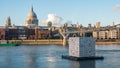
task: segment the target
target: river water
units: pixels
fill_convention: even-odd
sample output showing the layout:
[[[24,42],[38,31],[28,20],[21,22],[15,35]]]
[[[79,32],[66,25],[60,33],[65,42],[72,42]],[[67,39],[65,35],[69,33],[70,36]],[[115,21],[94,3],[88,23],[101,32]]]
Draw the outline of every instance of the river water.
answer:
[[[120,45],[97,45],[96,48],[96,55],[100,56],[104,56],[104,60],[95,60],[79,61],[80,62],[76,61],[72,61],[64,59],[61,58],[61,55],[68,55],[68,47],[66,46],[54,45],[50,45],[30,46],[23,45],[21,46],[17,46],[9,47],[11,46],[5,47],[0,47],[0,68],[120,68]]]

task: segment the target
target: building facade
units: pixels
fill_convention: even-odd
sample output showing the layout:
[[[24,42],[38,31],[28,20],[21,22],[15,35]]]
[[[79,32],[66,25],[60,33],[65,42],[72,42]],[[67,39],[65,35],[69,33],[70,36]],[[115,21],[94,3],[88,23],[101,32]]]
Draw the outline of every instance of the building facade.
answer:
[[[97,39],[109,39],[107,40],[114,39],[119,39],[119,30],[115,28],[116,29],[109,29],[101,30],[97,30],[93,31],[93,37]]]
[[[6,32],[5,28],[1,27],[0,28],[0,40],[5,40]]]

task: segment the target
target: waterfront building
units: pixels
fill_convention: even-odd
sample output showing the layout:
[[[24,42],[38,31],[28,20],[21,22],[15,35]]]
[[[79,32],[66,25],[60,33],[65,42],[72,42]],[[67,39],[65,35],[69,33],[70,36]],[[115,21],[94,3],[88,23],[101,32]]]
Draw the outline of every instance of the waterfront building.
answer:
[[[99,39],[99,32],[97,31],[93,31],[93,37],[97,39]]]
[[[2,26],[0,26],[0,40],[5,40],[5,35],[6,31],[4,27]]]
[[[46,29],[37,29],[36,27],[35,32],[35,39],[50,39],[51,38],[50,34],[50,30]]]
[[[118,28],[115,28],[111,27],[109,28],[101,28],[98,30],[94,30],[93,33],[93,37],[97,39],[108,39],[106,40],[115,39],[119,39],[118,35],[119,31]]]
[[[104,30],[100,31],[93,31],[93,37],[97,39],[108,39],[108,30]]]
[[[49,39],[50,37],[50,30],[46,29],[42,29],[38,28],[39,29],[32,28],[28,28],[25,26],[16,26],[16,28],[11,28],[13,27],[9,28],[11,27],[7,28],[1,27],[0,30],[0,39],[3,40],[32,40],[45,39]]]
[[[24,40],[28,39],[29,36],[28,31],[31,31],[29,30],[28,29],[26,26],[15,26],[18,28],[16,28],[18,35],[18,39],[20,40]]]
[[[7,28],[6,30],[5,37],[6,40],[14,40],[18,39],[18,30],[16,29],[11,28]]]
[[[111,39],[118,39],[118,33],[117,29],[113,29],[109,30],[108,34],[108,38]]]

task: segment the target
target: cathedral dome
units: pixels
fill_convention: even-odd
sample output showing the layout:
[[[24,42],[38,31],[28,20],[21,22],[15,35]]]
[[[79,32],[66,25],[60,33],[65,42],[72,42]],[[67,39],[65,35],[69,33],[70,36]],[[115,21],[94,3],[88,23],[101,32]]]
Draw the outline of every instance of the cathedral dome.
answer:
[[[52,26],[52,22],[50,21],[48,21],[47,26],[50,27]]]
[[[38,26],[38,21],[36,13],[33,11],[33,7],[31,7],[30,11],[27,16],[26,21],[26,26]]]
[[[37,19],[37,16],[33,10],[33,7],[31,7],[31,9],[29,13],[28,14],[27,19]]]

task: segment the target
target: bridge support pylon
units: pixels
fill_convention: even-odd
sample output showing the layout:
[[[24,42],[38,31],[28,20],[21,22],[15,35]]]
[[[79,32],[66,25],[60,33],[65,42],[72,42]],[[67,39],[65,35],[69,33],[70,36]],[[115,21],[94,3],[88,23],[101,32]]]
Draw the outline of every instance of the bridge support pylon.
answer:
[[[66,46],[67,44],[67,38],[63,38],[63,46]]]

